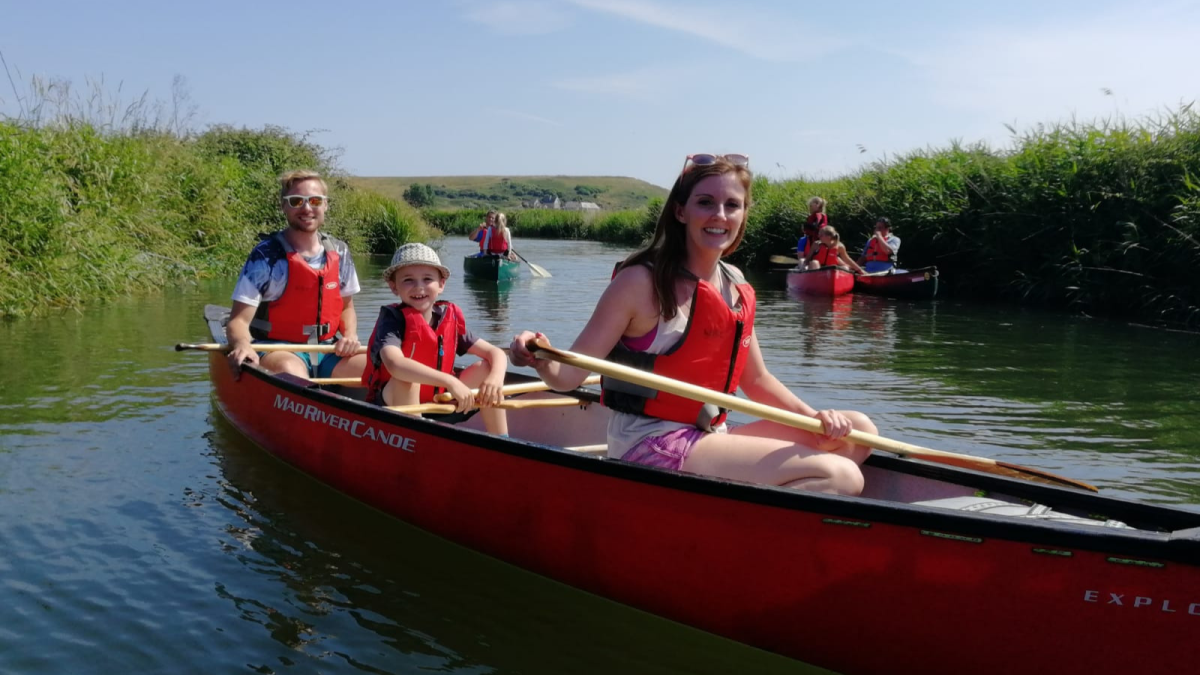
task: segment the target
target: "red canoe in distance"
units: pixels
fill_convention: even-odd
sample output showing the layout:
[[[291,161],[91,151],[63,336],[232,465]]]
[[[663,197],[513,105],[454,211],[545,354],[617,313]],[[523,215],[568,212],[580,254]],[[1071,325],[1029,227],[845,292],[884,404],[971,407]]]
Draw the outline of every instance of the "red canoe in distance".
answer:
[[[827,266],[816,270],[792,270],[787,273],[787,285],[790,290],[809,295],[832,297],[843,295],[849,293],[853,290],[855,282],[855,275],[848,271],[838,267]]]
[[[586,406],[509,410],[509,439],[485,434],[479,416],[455,425],[389,411],[355,399],[357,389],[330,389],[249,366],[235,382],[222,352],[212,352],[209,369],[218,408],[234,427],[272,455],[357,500],[444,538],[544,576],[674,621],[848,675],[909,672],[930,675],[1037,673],[1105,675],[1194,672],[1200,661],[1200,512],[1119,499],[876,453],[863,465],[867,488],[859,498],[821,495],[645,467],[603,457],[608,412],[593,393],[579,393]],[[222,342],[223,328],[214,320],[213,339]]]
[[[867,275],[855,275],[854,291],[895,298],[916,299],[931,299],[937,295],[939,275],[937,268],[933,266],[910,270],[894,270],[887,274]]]

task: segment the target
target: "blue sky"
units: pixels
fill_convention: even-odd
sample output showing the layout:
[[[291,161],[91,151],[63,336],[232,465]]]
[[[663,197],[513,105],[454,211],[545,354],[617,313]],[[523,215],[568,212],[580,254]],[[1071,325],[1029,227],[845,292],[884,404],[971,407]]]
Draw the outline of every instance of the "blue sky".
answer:
[[[751,155],[752,169],[775,177],[831,177],[889,155],[957,140],[1008,143],[1007,123],[1020,128],[1061,119],[1154,113],[1200,97],[1197,38],[1200,34],[1200,2],[1145,0],[1141,2],[1055,1],[814,2],[779,0],[403,0],[396,2],[26,2],[0,1],[0,47],[19,90],[34,75],[72,80],[75,85],[101,77],[127,101],[147,90],[152,97],[169,98],[173,77],[185,76],[200,126],[217,122],[243,126],[280,125],[343,149],[342,168],[359,175],[531,174],[628,175],[668,186],[690,152],[739,152]],[[0,79],[0,113],[15,114],[13,90]]]

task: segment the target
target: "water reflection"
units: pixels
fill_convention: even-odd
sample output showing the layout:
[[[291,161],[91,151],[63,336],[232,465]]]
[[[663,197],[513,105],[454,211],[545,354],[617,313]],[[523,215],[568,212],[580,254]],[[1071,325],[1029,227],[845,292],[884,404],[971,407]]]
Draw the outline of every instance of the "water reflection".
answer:
[[[462,309],[468,318],[468,326],[478,326],[482,320],[485,331],[494,334],[504,334],[510,329],[510,315],[508,309],[510,293],[514,292],[514,287],[518,287],[517,293],[520,294],[520,287],[527,287],[530,280],[522,279],[508,280],[496,282],[463,275],[462,281],[470,304]],[[472,328],[474,332],[479,328]]]

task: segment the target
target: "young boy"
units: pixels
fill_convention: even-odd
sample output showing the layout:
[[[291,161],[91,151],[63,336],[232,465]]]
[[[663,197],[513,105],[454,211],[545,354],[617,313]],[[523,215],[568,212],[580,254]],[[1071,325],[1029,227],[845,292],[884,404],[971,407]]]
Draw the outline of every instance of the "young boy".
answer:
[[[385,281],[401,302],[383,306],[368,345],[367,364],[361,380],[368,389],[367,401],[383,405],[407,405],[431,402],[437,393],[450,391],[460,412],[479,406],[489,433],[508,435],[505,410],[492,408],[503,400],[502,388],[507,366],[507,358],[502,350],[476,337],[467,330],[461,310],[453,303],[438,301],[450,272],[430,247],[418,242],[399,247],[384,274]],[[453,369],[455,356],[467,353],[483,359],[463,370],[456,378]],[[471,388],[478,388],[480,394],[472,395]]]

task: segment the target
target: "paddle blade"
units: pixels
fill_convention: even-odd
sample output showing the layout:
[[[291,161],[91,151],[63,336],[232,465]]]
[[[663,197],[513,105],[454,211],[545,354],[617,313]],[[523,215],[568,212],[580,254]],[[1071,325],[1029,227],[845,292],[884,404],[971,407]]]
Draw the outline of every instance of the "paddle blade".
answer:
[[[527,265],[535,276],[547,278],[552,276],[550,272],[544,268],[538,265],[526,261]]]
[[[770,263],[782,265],[795,265],[799,264],[799,260],[797,258],[780,255],[772,255],[769,259]]]

